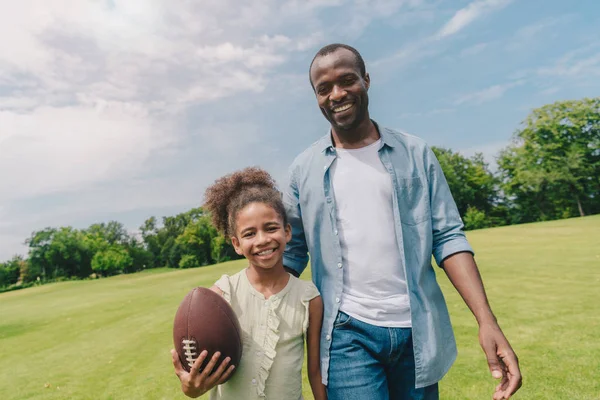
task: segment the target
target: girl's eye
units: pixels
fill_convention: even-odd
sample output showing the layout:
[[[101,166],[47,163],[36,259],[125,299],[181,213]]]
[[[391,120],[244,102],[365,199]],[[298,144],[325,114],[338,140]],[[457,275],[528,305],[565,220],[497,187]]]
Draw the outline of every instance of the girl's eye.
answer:
[[[242,236],[245,238],[246,238],[250,237],[254,235],[254,233],[247,233]]]

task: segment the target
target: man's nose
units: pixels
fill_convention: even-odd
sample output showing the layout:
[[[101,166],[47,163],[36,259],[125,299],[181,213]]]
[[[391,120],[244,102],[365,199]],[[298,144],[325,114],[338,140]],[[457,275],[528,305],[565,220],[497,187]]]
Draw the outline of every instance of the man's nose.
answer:
[[[347,93],[344,89],[339,87],[338,85],[334,85],[334,86],[330,95],[330,100],[335,101],[339,101],[343,99],[347,94]]]

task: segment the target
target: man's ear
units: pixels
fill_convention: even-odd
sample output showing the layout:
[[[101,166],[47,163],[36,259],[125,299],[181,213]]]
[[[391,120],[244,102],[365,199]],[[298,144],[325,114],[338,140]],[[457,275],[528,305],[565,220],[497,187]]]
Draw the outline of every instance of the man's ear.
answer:
[[[365,78],[363,78],[365,82],[365,86],[367,90],[370,88],[370,75],[367,73],[366,72],[364,77]]]
[[[230,239],[235,251],[238,255],[243,256],[243,253],[238,239],[236,236],[232,236]]]

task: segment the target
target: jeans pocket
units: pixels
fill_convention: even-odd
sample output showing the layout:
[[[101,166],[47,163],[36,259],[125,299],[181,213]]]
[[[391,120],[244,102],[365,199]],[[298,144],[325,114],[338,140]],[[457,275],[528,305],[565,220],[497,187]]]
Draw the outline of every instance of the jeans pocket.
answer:
[[[339,329],[349,325],[352,320],[352,317],[351,317],[347,314],[340,311],[338,314],[334,323],[334,329]]]

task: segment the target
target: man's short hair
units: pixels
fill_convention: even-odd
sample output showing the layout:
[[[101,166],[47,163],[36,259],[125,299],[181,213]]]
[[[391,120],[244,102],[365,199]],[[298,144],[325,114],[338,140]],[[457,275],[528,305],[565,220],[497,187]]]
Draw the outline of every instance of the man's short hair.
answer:
[[[310,65],[309,70],[309,79],[312,86],[312,80],[310,76],[310,72],[315,61],[318,57],[325,56],[332,53],[341,48],[346,49],[350,51],[354,54],[356,61],[356,66],[360,73],[361,77],[365,77],[366,73],[366,68],[365,63],[360,53],[356,49],[351,46],[339,43],[335,43],[324,46],[320,49],[313,58]]]

